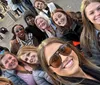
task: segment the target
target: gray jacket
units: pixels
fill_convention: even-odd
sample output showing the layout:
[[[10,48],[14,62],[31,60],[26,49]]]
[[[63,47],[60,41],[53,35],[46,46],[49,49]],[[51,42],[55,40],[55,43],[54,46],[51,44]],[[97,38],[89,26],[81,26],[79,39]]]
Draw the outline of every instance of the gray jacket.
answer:
[[[35,80],[37,84],[38,85],[53,85],[53,82],[50,77],[45,71],[41,70],[34,70],[32,73]]]
[[[14,85],[29,85],[21,79],[21,78],[16,75],[14,70],[4,70],[6,71],[2,71],[2,76],[3,76],[9,79],[13,82]]]
[[[100,47],[97,46],[95,42],[96,41],[92,41],[90,44],[90,48],[91,46],[90,51],[86,48],[82,47],[84,54],[91,62],[96,64],[96,65],[100,66]]]

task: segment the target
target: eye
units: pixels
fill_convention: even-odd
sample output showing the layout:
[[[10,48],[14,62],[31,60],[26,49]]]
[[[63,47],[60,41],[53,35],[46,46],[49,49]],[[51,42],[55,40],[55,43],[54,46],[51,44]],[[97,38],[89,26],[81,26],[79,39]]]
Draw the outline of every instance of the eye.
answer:
[[[59,14],[58,17],[59,18],[63,15]]]
[[[5,64],[9,63],[8,62],[8,61],[9,60],[5,61]]]
[[[94,14],[94,11],[92,11],[88,14],[90,15]]]
[[[20,31],[16,30],[16,34],[17,33]]]
[[[26,63],[28,60],[28,58],[25,58]]]
[[[56,17],[54,21],[58,21],[58,19]]]
[[[9,60],[13,58],[11,57],[10,55]]]
[[[98,7],[97,9],[99,12],[100,8],[100,7]]]
[[[23,30],[23,28],[19,28],[19,30]]]

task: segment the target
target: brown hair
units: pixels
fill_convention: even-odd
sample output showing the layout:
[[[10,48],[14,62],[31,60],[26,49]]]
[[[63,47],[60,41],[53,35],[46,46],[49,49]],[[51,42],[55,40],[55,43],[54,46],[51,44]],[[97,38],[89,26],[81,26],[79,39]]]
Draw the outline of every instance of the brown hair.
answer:
[[[0,77],[0,82],[6,82],[10,84],[10,85],[14,85],[11,81],[4,77]]]
[[[67,83],[69,85],[73,84],[71,83],[73,82],[70,82],[61,78],[60,76],[53,72],[52,71],[48,66],[47,62],[45,56],[46,58],[44,51],[45,53],[45,47],[53,43],[58,43],[65,44],[65,43],[69,45],[73,51],[77,54],[79,61],[79,65],[82,66],[80,65],[85,65],[90,67],[94,69],[98,69],[95,65],[90,62],[83,56],[81,54],[76,48],[67,42],[67,43],[57,38],[49,38],[45,40],[39,45],[38,50],[38,58],[40,63],[42,67],[50,76],[54,82],[55,84],[56,85],[66,84]]]
[[[99,2],[100,4],[100,0],[83,0],[81,6],[82,17],[83,25],[84,26],[83,29],[80,40],[81,44],[82,47],[87,48],[90,52],[90,42],[91,42],[94,41],[92,42],[96,41],[95,31],[95,27],[94,27],[93,23],[90,22],[86,15],[86,11],[85,10],[88,5],[93,2]]]
[[[72,25],[74,19],[71,17],[71,13],[70,12],[65,12],[63,9],[57,9],[53,12],[51,17],[54,23],[57,25],[57,27],[60,27],[60,26],[57,25],[53,19],[53,16],[55,13],[60,12],[63,13],[66,17],[67,18],[67,22],[66,25],[64,26],[65,28],[70,28],[71,25]],[[61,27],[62,28],[62,27]]]

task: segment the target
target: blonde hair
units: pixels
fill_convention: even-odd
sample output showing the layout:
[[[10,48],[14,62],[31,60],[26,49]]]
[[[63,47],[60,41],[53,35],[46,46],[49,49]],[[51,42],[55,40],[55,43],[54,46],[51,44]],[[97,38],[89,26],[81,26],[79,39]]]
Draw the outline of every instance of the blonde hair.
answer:
[[[86,11],[85,10],[88,5],[93,2],[99,2],[100,4],[100,0],[83,0],[81,4],[82,20],[83,22],[83,28],[80,39],[81,45],[81,47],[87,48],[88,52],[89,51],[91,50],[90,45],[90,44],[93,40],[93,42],[96,42],[95,45],[96,43],[98,48],[98,44],[97,44],[96,40],[95,29],[94,24],[91,22],[90,21],[87,17],[86,15]]]
[[[11,81],[4,77],[0,77],[0,82],[6,82],[10,84],[10,85],[14,85]]]
[[[27,52],[36,52],[37,54],[37,48],[35,46],[27,45],[29,46],[24,46],[20,48],[17,54],[18,58],[19,61],[27,64],[32,67],[34,67],[32,65],[22,60],[21,57],[22,56]]]
[[[41,18],[47,21],[49,27],[51,25],[51,21],[50,20],[46,15],[41,12],[40,13],[40,14],[36,16],[34,21],[37,27],[38,27],[37,22],[38,19]],[[40,28],[38,28],[42,31],[44,31]]]

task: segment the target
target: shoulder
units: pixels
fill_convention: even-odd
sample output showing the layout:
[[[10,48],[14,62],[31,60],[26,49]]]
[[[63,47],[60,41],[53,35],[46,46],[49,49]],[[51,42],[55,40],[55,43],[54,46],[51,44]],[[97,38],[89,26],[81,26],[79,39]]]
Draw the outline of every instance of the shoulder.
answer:
[[[17,39],[13,39],[15,40],[10,40],[10,43],[13,44],[17,44],[18,43]]]
[[[35,76],[43,76],[44,75],[44,71],[40,70],[35,70],[31,73]]]

